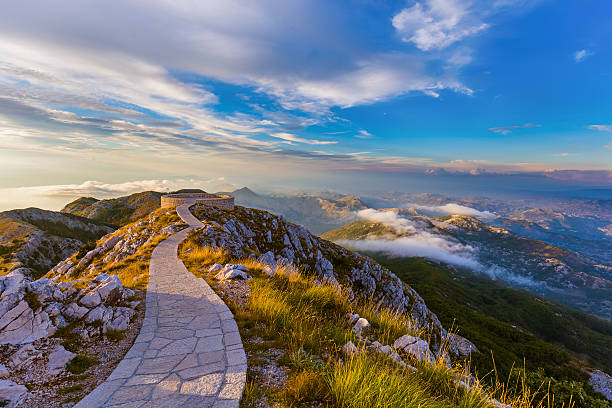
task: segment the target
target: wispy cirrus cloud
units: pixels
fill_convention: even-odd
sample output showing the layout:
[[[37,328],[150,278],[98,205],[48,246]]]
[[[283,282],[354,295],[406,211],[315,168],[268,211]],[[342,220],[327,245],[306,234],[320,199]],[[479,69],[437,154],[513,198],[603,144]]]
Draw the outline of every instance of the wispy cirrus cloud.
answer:
[[[284,132],[280,132],[276,133],[271,133],[270,136],[276,138],[284,140],[285,142],[292,143],[294,142],[299,143],[315,145],[322,145],[337,144],[337,141],[326,141],[313,139],[309,139],[301,138],[293,134],[288,133]]]
[[[540,127],[543,125],[538,124],[526,123],[528,124],[520,125],[506,126],[489,128],[488,130],[501,134],[506,135],[510,133],[515,130],[521,129],[534,128]]]
[[[598,131],[608,132],[612,132],[612,125],[610,125],[598,124],[588,125],[588,129]]]
[[[577,64],[581,62],[586,58],[594,54],[593,53],[593,52],[586,49],[583,49],[576,51],[573,55],[574,60]]]

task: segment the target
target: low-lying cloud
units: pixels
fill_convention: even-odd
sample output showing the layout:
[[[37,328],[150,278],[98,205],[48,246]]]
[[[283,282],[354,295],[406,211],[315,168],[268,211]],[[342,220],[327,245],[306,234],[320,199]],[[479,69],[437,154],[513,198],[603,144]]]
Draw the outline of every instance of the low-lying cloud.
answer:
[[[439,216],[442,215],[464,215],[482,219],[492,219],[497,218],[497,215],[489,211],[482,211],[466,206],[454,203],[450,203],[439,206],[431,206],[415,204],[410,203],[406,206],[420,211],[427,215]]]
[[[356,250],[382,253],[391,257],[421,257],[448,264],[469,269],[495,280],[504,281],[518,286],[529,287],[542,287],[546,284],[535,281],[529,277],[518,275],[503,267],[496,265],[483,265],[478,258],[478,248],[461,243],[451,237],[439,234],[427,229],[427,224],[419,221],[404,218],[392,211],[380,211],[373,209],[365,209],[356,213],[360,218],[382,224],[392,229],[396,235],[373,237],[362,240],[345,240],[338,242]],[[479,211],[470,208],[453,204],[433,208],[456,209],[455,206],[465,209],[471,210],[470,216]]]
[[[423,257],[438,261],[476,270],[482,269],[482,265],[478,261],[475,255],[477,250],[471,246],[460,243],[448,237],[427,231],[424,227],[409,219],[401,217],[391,211],[379,211],[372,209],[358,211],[357,215],[361,218],[382,224],[392,229],[399,237],[385,237],[360,240],[343,241],[342,243],[358,250],[380,252],[395,257]]]

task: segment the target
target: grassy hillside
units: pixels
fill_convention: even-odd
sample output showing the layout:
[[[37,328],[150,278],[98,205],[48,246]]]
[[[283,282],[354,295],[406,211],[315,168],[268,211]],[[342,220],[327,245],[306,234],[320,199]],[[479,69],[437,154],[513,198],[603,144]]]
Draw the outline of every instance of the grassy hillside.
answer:
[[[472,358],[472,364],[480,376],[494,369],[494,363],[500,377],[507,377],[513,365],[522,367],[524,360],[527,370],[531,372],[530,379],[535,383],[546,377],[554,378],[559,388],[557,395],[575,388],[583,388],[585,392],[584,398],[591,394],[590,387],[585,384],[586,377],[573,355],[609,372],[612,368],[612,325],[584,313],[575,311],[525,292],[508,288],[488,279],[465,272],[458,273],[437,265],[431,264],[419,258],[399,258],[391,259],[381,256],[372,256],[380,263],[391,270],[403,280],[417,290],[429,307],[447,327],[454,326],[459,334],[472,340],[482,353]]]
[[[161,196],[170,193],[165,193],[153,191],[146,191],[116,198],[100,200],[92,197],[82,197],[66,205],[61,211],[63,213],[73,214],[101,222],[116,227],[120,227],[131,223],[148,215],[159,208],[161,204]],[[201,193],[205,191],[200,189],[184,189],[171,192],[172,193]]]
[[[67,205],[60,212],[77,215],[119,227],[135,221],[145,216],[160,207],[162,193],[151,191],[147,191],[113,199],[103,200],[99,200],[89,197],[82,197]]]
[[[33,277],[40,277],[45,273],[55,264],[77,250],[84,243],[94,241],[113,230],[97,221],[70,214],[66,214],[34,208],[20,210],[13,210],[0,213],[0,274],[5,274],[15,266],[22,266],[30,269]]]

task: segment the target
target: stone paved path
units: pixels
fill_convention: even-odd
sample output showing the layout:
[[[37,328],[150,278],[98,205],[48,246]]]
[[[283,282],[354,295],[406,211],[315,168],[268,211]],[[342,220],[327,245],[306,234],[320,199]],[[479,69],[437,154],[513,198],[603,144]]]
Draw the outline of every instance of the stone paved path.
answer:
[[[108,407],[210,407],[214,408],[237,407],[246,382],[246,358],[236,323],[230,310],[203,279],[196,278],[177,257],[178,244],[187,237],[190,230],[202,225],[189,211],[190,202],[177,207],[177,212],[190,227],[171,236],[157,246],[151,257],[145,317],[140,333],[131,349],[105,382],[100,385],[75,406],[79,408]]]

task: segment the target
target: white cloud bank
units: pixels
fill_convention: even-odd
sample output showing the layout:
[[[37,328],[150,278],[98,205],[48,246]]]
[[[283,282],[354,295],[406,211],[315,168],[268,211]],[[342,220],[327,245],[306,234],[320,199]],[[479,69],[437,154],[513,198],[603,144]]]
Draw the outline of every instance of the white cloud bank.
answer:
[[[409,219],[403,218],[390,211],[379,211],[372,209],[365,209],[357,213],[358,217],[382,224],[393,229],[399,235],[404,235],[398,238],[388,239],[373,238],[364,240],[346,241],[342,242],[358,250],[380,252],[395,257],[423,257],[451,264],[476,270],[483,269],[475,257],[476,249],[470,246],[462,244],[444,236],[431,233]]]
[[[463,244],[450,237],[437,234],[427,230],[425,226],[417,222],[399,216],[393,211],[380,211],[373,209],[365,209],[356,213],[359,217],[373,222],[380,223],[394,230],[399,237],[390,237],[370,238],[362,240],[344,240],[339,243],[361,251],[369,251],[382,253],[392,257],[421,257],[469,269],[495,280],[502,280],[518,286],[542,286],[543,284],[532,280],[528,277],[517,275],[508,270],[497,265],[483,265],[478,259],[478,249],[471,246]],[[469,209],[469,207],[457,206],[464,209]]]
[[[454,203],[450,203],[439,206],[429,206],[409,203],[405,206],[419,210],[427,215],[441,216],[446,215],[464,215],[474,217],[480,219],[491,219],[498,218],[496,214],[489,211],[480,211],[474,208]]]

